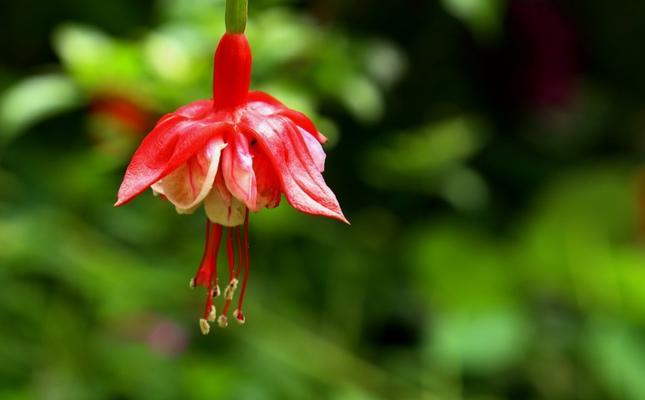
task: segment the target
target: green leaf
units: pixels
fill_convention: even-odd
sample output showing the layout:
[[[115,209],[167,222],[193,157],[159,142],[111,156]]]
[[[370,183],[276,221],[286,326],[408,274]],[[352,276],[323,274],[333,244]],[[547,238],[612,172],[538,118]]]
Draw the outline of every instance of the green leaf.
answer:
[[[24,80],[9,88],[0,98],[0,126],[2,126],[2,141],[8,141],[34,124],[48,117],[73,108],[81,103],[82,95],[74,83],[66,76],[55,74],[32,77]]]

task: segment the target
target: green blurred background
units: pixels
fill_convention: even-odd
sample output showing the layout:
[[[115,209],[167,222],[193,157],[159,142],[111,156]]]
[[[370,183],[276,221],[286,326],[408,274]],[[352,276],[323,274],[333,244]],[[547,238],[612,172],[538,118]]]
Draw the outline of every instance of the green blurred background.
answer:
[[[22,0],[0,2],[0,399],[440,399],[645,399],[645,56],[643,49],[645,3],[640,1],[474,0],[311,0],[250,0],[249,38],[255,55],[253,85],[312,115],[329,138],[326,180],[336,193],[352,226],[299,214],[286,205],[251,217],[252,264],[245,324],[201,335],[198,328],[204,293],[187,289],[203,249],[203,212],[183,217],[148,193],[126,207],[114,210],[115,194],[131,152],[160,115],[192,100],[209,97],[212,53],[223,30],[223,0]]]

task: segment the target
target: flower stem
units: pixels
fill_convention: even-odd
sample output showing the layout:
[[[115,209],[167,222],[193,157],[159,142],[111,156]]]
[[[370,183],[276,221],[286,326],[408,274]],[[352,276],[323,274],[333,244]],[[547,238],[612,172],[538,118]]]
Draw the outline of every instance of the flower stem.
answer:
[[[227,33],[239,34],[244,33],[246,25],[248,10],[248,0],[226,0],[225,20]]]

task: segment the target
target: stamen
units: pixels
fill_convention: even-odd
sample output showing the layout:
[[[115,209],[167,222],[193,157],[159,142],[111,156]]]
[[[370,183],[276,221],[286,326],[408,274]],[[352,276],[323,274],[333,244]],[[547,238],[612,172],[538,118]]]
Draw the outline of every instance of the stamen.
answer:
[[[236,243],[238,251],[238,259],[237,257],[238,262],[235,275],[236,279],[239,279],[239,276],[242,268],[243,262],[243,251],[241,243],[241,231],[240,227],[235,227],[236,239]]]
[[[241,289],[240,296],[238,302],[238,306],[234,313],[235,318],[241,324],[245,322],[245,318],[242,311],[243,302],[248,279],[249,273],[249,263],[250,263],[248,238],[248,229],[249,211],[247,208],[245,216],[243,237],[244,255],[244,276]]]
[[[223,232],[223,226],[207,221],[206,234],[206,242],[201,262],[195,277],[190,282],[190,287],[201,286],[206,286],[208,290],[205,307],[204,318],[200,319],[200,328],[203,334],[208,334],[210,330],[210,322],[216,322],[221,328],[228,327],[228,311],[234,298],[239,282],[240,275],[244,272],[242,283],[242,290],[237,309],[232,313],[235,319],[240,325],[246,321],[242,311],[243,299],[248,279],[249,266],[248,224],[249,212],[246,208],[244,227],[232,227],[228,229],[226,246],[229,275],[229,281],[223,293],[225,301],[222,313],[218,316],[213,302],[214,298],[220,295],[217,272],[217,259]]]
[[[238,324],[240,324],[241,325],[245,323],[245,318],[241,311],[239,309],[235,309],[233,312],[233,315]]]
[[[226,288],[224,294],[225,298],[225,302],[223,310],[220,319],[224,316],[224,320],[226,320],[230,306],[235,290],[237,287],[237,280],[234,276],[234,271],[235,261],[233,233],[234,229],[235,228],[231,227],[228,232],[227,245],[228,266],[229,272],[229,283]],[[227,326],[227,322],[225,323],[223,327]],[[219,326],[222,326],[221,322]]]
[[[210,320],[210,316],[214,307],[213,302],[213,290],[209,288],[207,295],[204,314],[204,318],[208,320]]]
[[[193,287],[197,284],[201,284],[200,279],[200,275],[202,272],[204,266],[208,259],[210,245],[211,243],[211,232],[210,234],[211,227],[211,223],[207,218],[206,223],[206,232],[205,243],[202,257],[200,262],[196,273],[194,278],[190,282],[190,286]]]
[[[218,280],[217,267],[217,259],[219,254],[220,244],[222,233],[222,226],[218,224],[213,224],[217,233],[216,237],[217,241],[216,247],[211,254],[213,269],[211,285],[215,286],[214,287],[214,298],[219,297],[220,293],[220,289]]]
[[[227,252],[228,260],[229,278],[229,282],[232,281],[233,277],[234,265],[235,262],[233,244],[233,230],[232,226],[229,230],[227,241]]]
[[[234,297],[234,295],[238,285],[238,280],[234,278],[229,284],[225,290],[224,294],[225,300],[224,308],[222,313],[225,317],[226,316],[228,315],[228,311],[230,307],[232,301]]]
[[[217,285],[217,273],[216,268],[222,232],[221,226],[214,224],[207,220],[206,229],[206,242],[203,256],[199,267],[195,277],[190,282],[191,287],[198,285],[207,287],[207,293],[203,318],[206,322],[215,320],[215,309],[213,303],[213,298],[219,295],[219,288]],[[200,323],[203,332],[207,330],[204,324]]]
[[[210,330],[210,326],[207,320],[205,319],[200,319],[199,322],[200,329],[203,335],[207,335],[208,334]]]
[[[210,260],[210,278],[208,282],[208,291],[205,314],[205,318],[210,318],[210,314],[212,313],[213,303],[213,298],[215,297],[216,293],[219,294],[219,288],[217,285],[217,258],[219,251],[219,245],[221,238],[222,230],[220,225],[214,225],[213,236],[209,258]],[[215,288],[212,287],[215,283]]]
[[[238,284],[238,280],[234,278],[229,284],[225,290],[224,295],[225,295],[225,299],[229,301],[233,299],[235,291],[237,288]]]
[[[206,234],[206,242],[204,252],[194,279],[194,285],[200,285],[210,289],[212,285],[211,280],[213,279],[213,275],[216,271],[217,254],[219,250],[219,245],[221,238],[221,226],[213,224],[207,219]]]

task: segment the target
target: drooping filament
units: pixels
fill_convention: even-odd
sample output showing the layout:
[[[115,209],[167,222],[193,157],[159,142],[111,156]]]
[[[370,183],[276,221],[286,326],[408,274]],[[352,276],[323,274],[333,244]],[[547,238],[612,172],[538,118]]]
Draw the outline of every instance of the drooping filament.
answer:
[[[243,247],[244,257],[239,258],[243,258],[244,274],[240,295],[238,302],[238,306],[234,313],[236,320],[240,323],[244,323],[245,319],[244,315],[242,311],[243,301],[248,279],[249,271],[249,256],[248,233],[248,222],[249,212],[247,208],[246,212],[245,219],[243,227]],[[240,251],[240,255],[242,254]],[[239,269],[238,274],[239,276]]]
[[[214,321],[216,312],[213,302],[213,298],[219,296],[219,290],[217,272],[217,258],[219,251],[219,245],[222,233],[222,227],[207,221],[206,228],[206,242],[204,252],[198,269],[196,275],[191,281],[191,288],[197,285],[207,288],[207,296],[204,313],[204,322],[200,321],[200,325],[203,331],[208,331],[208,325],[206,321]]]
[[[228,282],[224,292],[224,305],[221,314],[217,317],[213,300],[219,296],[220,292],[217,271],[217,260],[224,230],[223,226],[207,221],[206,226],[206,241],[202,258],[195,276],[191,281],[191,287],[201,286],[207,289],[207,295],[205,305],[204,316],[200,321],[200,326],[202,333],[207,334],[210,330],[209,322],[217,321],[220,327],[226,327],[228,323],[228,313],[235,294],[242,271],[244,271],[241,294],[238,302],[238,306],[233,315],[238,323],[245,323],[245,318],[242,312],[243,299],[248,277],[249,266],[248,245],[248,220],[249,214],[247,208],[243,227],[229,227],[226,236],[226,253],[229,276]]]

